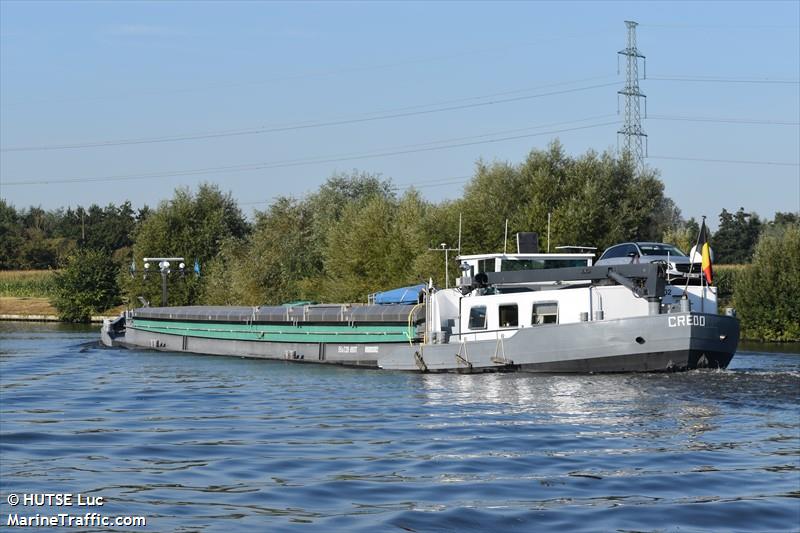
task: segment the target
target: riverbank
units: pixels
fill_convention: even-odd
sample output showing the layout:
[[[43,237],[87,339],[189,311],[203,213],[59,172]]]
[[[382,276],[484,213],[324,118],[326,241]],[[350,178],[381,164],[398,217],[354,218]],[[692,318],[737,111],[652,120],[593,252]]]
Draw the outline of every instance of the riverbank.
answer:
[[[55,290],[54,277],[56,270],[20,270],[18,271],[0,271],[0,321],[47,322],[64,322],[58,317],[58,312],[50,302]],[[91,316],[90,321],[94,323],[99,323],[108,318],[117,317],[124,309],[124,305],[107,310],[103,314]]]
[[[48,298],[36,297],[20,297],[2,296],[0,299],[0,320],[7,321],[50,322],[61,322],[56,309],[50,303]],[[91,316],[91,322],[98,323],[102,322],[104,319],[116,317],[125,309],[122,305],[120,307],[112,309],[101,315]]]

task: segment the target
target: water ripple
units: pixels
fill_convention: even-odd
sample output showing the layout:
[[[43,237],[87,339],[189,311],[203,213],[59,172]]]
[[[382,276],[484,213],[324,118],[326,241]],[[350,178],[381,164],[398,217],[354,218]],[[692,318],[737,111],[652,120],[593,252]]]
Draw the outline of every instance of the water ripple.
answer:
[[[0,451],[2,458],[0,493],[62,492],[103,495],[106,514],[147,516],[149,531],[293,531],[299,526],[320,531],[524,531],[561,529],[571,531],[798,531],[800,509],[800,355],[748,352],[738,354],[729,370],[650,375],[414,375],[192,355],[101,349],[94,330],[60,326],[0,324]],[[3,517],[11,509],[2,498]]]

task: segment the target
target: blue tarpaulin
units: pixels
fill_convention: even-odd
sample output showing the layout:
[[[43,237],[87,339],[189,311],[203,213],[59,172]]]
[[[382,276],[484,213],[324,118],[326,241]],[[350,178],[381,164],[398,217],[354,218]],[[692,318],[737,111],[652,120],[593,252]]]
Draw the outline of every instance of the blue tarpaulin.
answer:
[[[414,304],[418,302],[419,293],[425,289],[425,283],[411,286],[394,289],[388,291],[380,292],[375,294],[374,303],[379,304]]]

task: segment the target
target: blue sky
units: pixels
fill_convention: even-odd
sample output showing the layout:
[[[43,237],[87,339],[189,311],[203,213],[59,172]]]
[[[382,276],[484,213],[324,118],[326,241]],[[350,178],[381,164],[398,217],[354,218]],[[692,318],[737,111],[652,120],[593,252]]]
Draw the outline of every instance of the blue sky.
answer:
[[[625,83],[617,68],[617,52],[626,46],[625,19],[638,21],[638,48],[647,58],[647,78],[640,81],[649,113],[642,126],[649,137],[649,166],[659,169],[667,191],[686,218],[707,215],[713,227],[722,208],[745,209],[771,219],[775,211],[800,211],[800,2],[291,2],[0,2],[0,10],[0,195],[19,208],[37,204],[47,208],[130,201],[136,206],[157,204],[177,187],[211,181],[232,192],[247,213],[266,207],[275,195],[307,195],[334,173],[358,170],[382,174],[402,188],[414,184],[431,201],[459,197],[478,160],[520,162],[532,148],[543,148],[557,136],[570,154],[615,149],[621,120],[616,93]]]

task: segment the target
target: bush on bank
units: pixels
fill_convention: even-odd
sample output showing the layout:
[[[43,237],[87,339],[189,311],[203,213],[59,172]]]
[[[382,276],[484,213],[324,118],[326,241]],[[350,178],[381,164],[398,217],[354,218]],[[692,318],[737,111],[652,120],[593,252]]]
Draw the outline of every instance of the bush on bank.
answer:
[[[119,304],[119,288],[117,282],[119,267],[106,252],[94,250],[79,250],[68,257],[65,268],[54,276],[54,294],[51,298],[51,304],[57,309],[60,319],[69,322],[88,322],[92,316]]]
[[[733,306],[734,294],[734,288],[737,275],[746,268],[746,265],[713,265],[714,274],[713,283],[717,289],[718,306],[721,313],[724,308]]]
[[[756,247],[752,264],[744,268],[736,275],[734,285],[734,300],[742,327],[742,337],[747,339],[782,342],[800,341],[800,225],[794,224],[771,228],[762,234]]]

